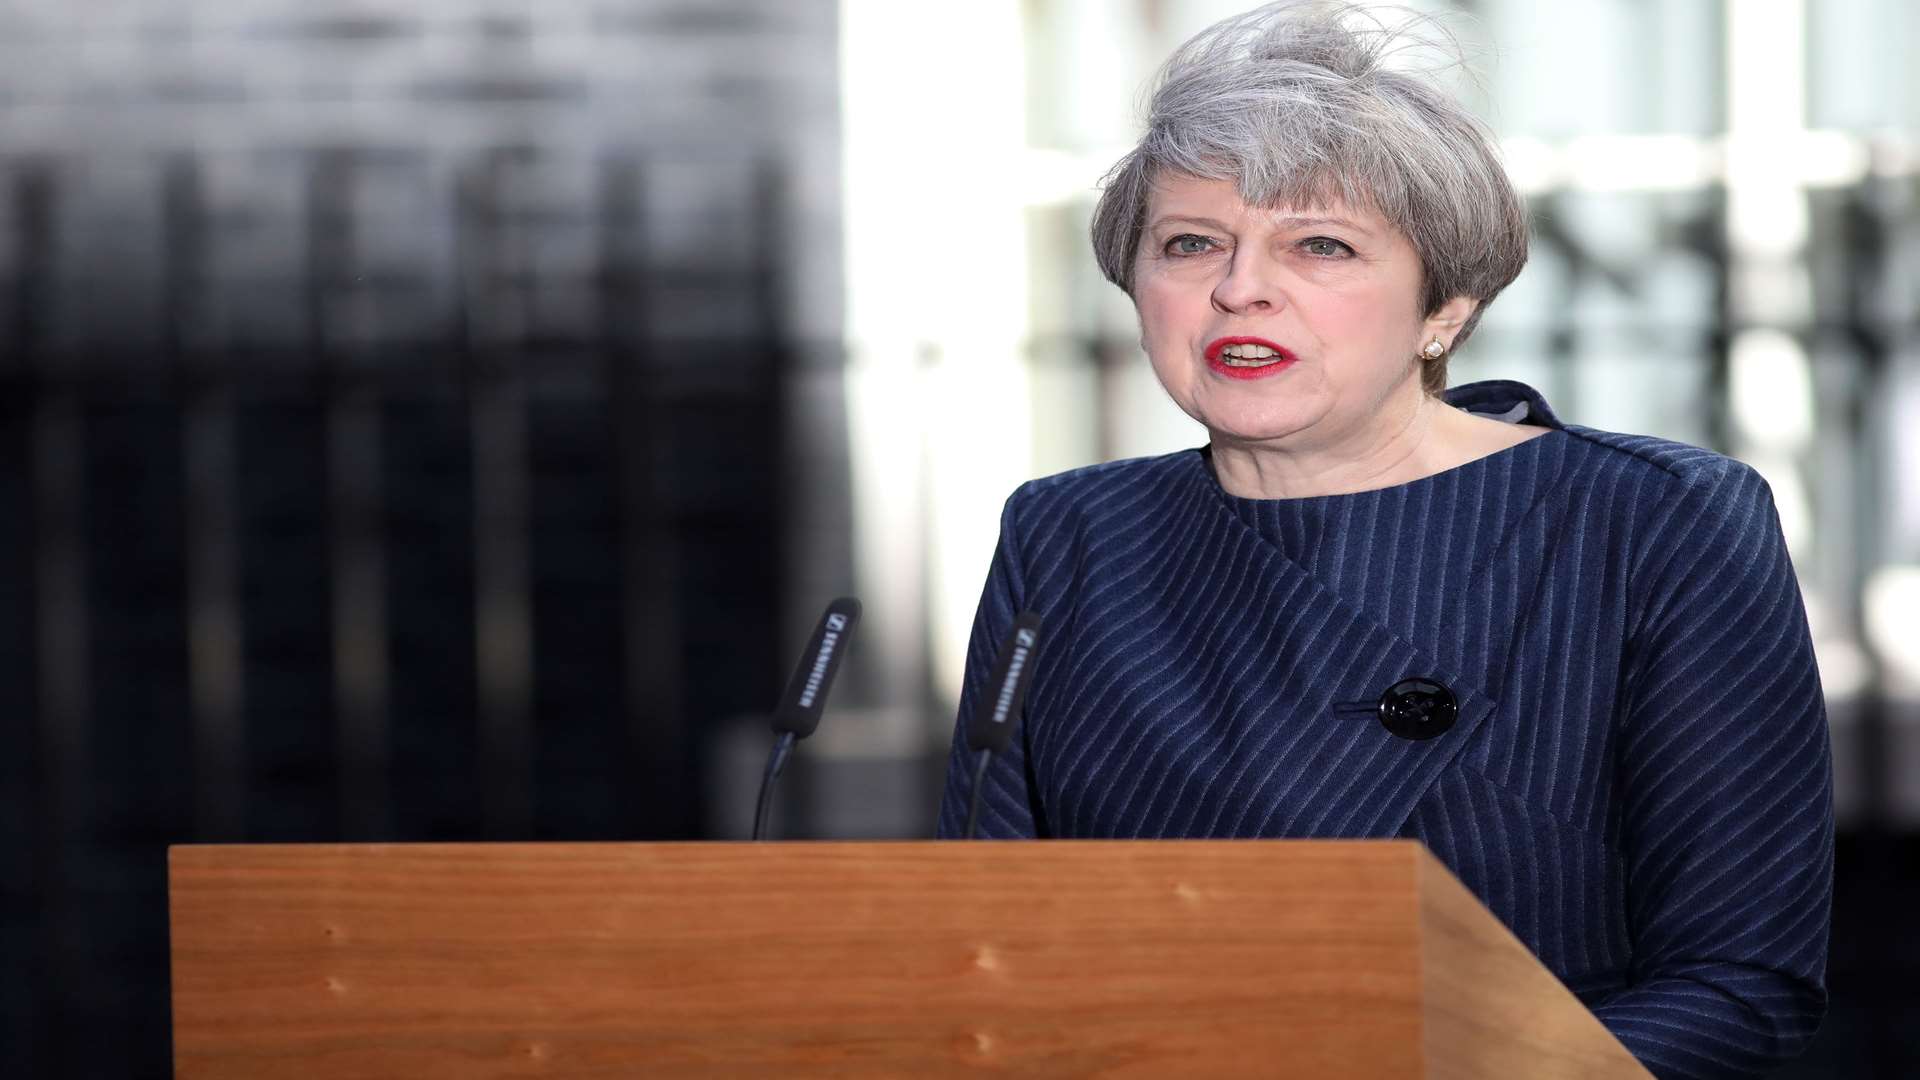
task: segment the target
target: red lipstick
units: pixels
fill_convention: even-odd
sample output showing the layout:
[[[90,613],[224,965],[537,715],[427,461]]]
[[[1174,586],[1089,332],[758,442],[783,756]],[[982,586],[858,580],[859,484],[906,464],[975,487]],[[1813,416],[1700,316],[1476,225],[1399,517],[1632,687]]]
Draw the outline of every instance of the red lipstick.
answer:
[[[1215,339],[1206,346],[1203,354],[1212,372],[1234,379],[1249,380],[1272,376],[1292,366],[1298,360],[1294,353],[1273,342],[1263,338],[1235,336]],[[1269,363],[1255,367],[1230,366],[1221,357],[1222,350],[1229,345],[1260,345],[1272,350],[1278,355]]]

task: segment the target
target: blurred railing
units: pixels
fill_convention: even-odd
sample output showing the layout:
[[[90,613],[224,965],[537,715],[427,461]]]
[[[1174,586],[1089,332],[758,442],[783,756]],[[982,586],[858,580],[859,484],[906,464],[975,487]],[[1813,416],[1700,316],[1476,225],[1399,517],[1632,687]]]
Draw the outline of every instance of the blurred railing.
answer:
[[[0,349],[0,564],[11,568],[0,604],[0,700],[15,733],[0,772],[0,964],[15,975],[0,992],[0,1043],[20,1076],[166,1074],[165,845],[174,842],[689,837],[703,835],[703,724],[766,705],[775,690],[784,565],[779,466],[785,422],[783,370],[799,355],[774,318],[777,251],[675,266],[650,257],[639,210],[649,163],[631,157],[601,164],[589,229],[598,244],[566,274],[537,265],[554,223],[512,190],[513,164],[489,155],[453,173],[445,221],[374,222],[448,237],[451,287],[434,264],[382,267],[359,246],[369,224],[353,200],[373,172],[436,181],[424,161],[323,151],[305,159],[292,272],[266,259],[269,289],[212,262],[248,220],[221,220],[192,157],[156,169],[163,241],[158,274],[73,255],[69,162],[0,161],[0,193],[15,225],[0,277],[8,328]],[[731,331],[690,340],[659,328],[658,312],[717,297],[732,308]],[[747,160],[749,235],[779,236],[779,175]],[[251,285],[250,316],[209,314]]]

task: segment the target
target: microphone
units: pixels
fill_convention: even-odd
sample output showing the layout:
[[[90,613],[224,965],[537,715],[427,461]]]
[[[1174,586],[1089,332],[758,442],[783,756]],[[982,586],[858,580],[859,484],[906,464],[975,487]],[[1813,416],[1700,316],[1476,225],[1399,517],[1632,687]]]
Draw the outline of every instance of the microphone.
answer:
[[[982,697],[976,703],[966,731],[968,747],[977,754],[973,775],[964,838],[975,837],[984,774],[993,755],[1006,749],[1011,740],[1014,723],[1020,716],[1026,692],[1031,680],[1032,660],[1038,646],[1042,620],[1037,614],[1029,611],[1018,614],[1002,642]]]
[[[840,597],[830,603],[817,624],[796,669],[772,715],[772,730],[779,736],[769,756],[759,792],[752,834],[753,840],[763,840],[770,811],[773,788],[796,741],[812,734],[821,720],[827,695],[843,654],[861,614],[861,603],[853,597]]]

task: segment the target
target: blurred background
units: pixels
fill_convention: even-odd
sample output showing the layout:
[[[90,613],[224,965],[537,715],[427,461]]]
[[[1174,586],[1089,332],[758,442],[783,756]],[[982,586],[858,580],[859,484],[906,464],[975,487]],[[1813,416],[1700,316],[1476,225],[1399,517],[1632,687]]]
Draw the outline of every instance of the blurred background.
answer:
[[[12,1076],[167,1076],[166,844],[189,842],[720,838],[746,835],[773,703],[822,604],[845,592],[867,610],[823,727],[789,769],[775,826],[785,837],[910,837],[930,834],[967,632],[1007,492],[1030,476],[1204,441],[1152,383],[1125,298],[1097,276],[1084,236],[1098,177],[1135,137],[1148,77],[1176,43],[1246,0],[171,0],[0,0],[0,787],[0,1041]],[[1480,76],[1459,89],[1497,132],[1536,218],[1533,260],[1453,366],[1454,380],[1522,378],[1571,422],[1703,443],[1753,462],[1771,481],[1806,593],[1833,722],[1841,835],[1829,1021],[1794,1077],[1920,1074],[1920,535],[1920,8],[1907,0],[1466,0],[1448,6]]]

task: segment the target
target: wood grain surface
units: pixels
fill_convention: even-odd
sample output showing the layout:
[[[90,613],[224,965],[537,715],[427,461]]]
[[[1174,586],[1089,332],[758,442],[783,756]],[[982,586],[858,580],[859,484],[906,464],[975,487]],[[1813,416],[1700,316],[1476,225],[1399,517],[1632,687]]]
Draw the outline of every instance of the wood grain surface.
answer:
[[[1490,1077],[1617,1078],[1652,1079],[1649,1074],[1560,981],[1437,860],[1421,849],[1420,883],[1425,1058],[1429,1080],[1479,1080]]]
[[[1417,1077],[1483,1075],[1475,1063],[1526,1063],[1516,1077],[1644,1076],[1621,1047],[1416,843],[1386,841],[193,846],[170,852],[176,1071],[181,1078],[776,1076],[935,1076],[944,1075]]]

